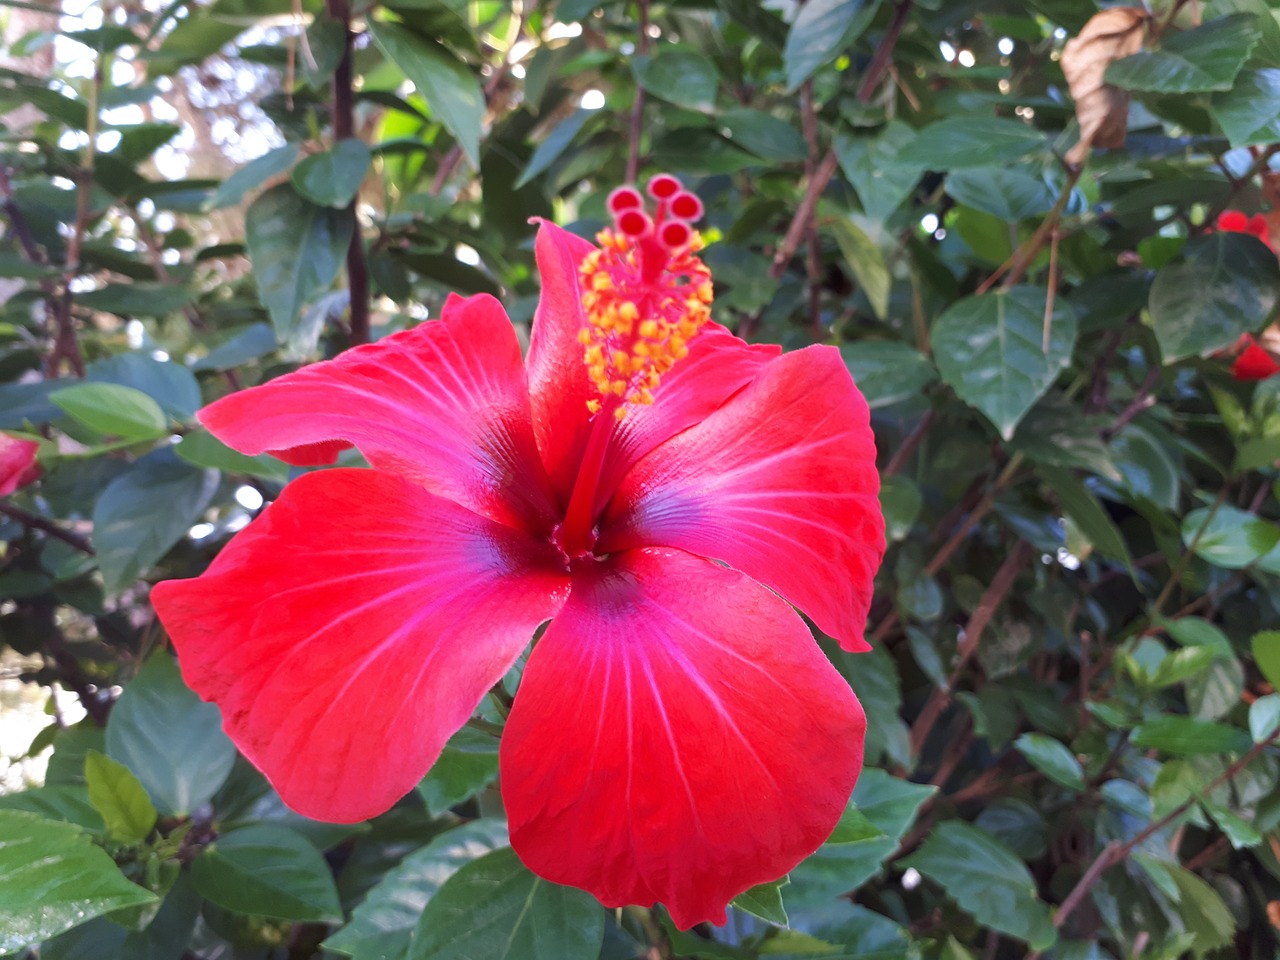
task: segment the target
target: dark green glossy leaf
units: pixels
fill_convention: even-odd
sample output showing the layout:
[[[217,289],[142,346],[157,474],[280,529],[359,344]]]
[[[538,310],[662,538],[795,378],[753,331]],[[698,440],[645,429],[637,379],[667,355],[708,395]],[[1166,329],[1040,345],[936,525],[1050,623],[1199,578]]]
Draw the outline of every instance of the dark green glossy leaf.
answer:
[[[1019,737],[1014,744],[1015,748],[1038,770],[1055,783],[1072,790],[1083,790],[1085,785],[1082,767],[1075,755],[1061,742],[1047,735],[1038,733],[1027,733]]]
[[[183,682],[176,662],[169,655],[157,654],[147,660],[113,707],[107,728],[106,743],[107,754],[130,769],[146,789],[155,805],[166,814],[186,815],[208,802],[229,774],[237,752],[221,729],[218,707],[202,701]]]
[[[1242,752],[1249,747],[1249,737],[1243,730],[1223,724],[1208,722],[1181,716],[1166,716],[1144,722],[1133,733],[1133,743],[1139,747],[1156,749],[1176,755],[1185,756]]]
[[[789,883],[789,878],[785,877],[769,883],[757,885],[734,899],[730,905],[774,925],[784,926],[789,922],[782,895],[782,888]]]
[[[1243,334],[1259,329],[1275,308],[1280,292],[1280,270],[1275,255],[1254,237],[1222,232],[1190,239],[1185,246],[1185,258],[1160,270],[1150,290],[1149,308],[1155,332],[1165,364],[1189,357],[1207,355],[1235,344]]]
[[[603,938],[604,914],[597,900],[585,892],[545,881],[526,870],[510,847],[496,850],[461,868],[442,885],[423,910],[409,953],[410,960],[469,960],[483,956],[487,960],[596,960]]]
[[[443,46],[427,39],[398,24],[369,20],[369,27],[374,40],[386,55],[399,66],[426,101],[432,112],[457,139],[473,168],[479,169],[479,143],[485,108],[484,95],[476,75]]]
[[[986,832],[960,821],[950,820],[939,824],[916,853],[902,861],[903,865],[913,867],[942,887],[960,906],[984,925],[1024,941],[1039,951],[1051,946],[1058,937],[1047,907],[1038,897],[1035,881],[1021,860]]]
[[[1243,70],[1230,91],[1214,94],[1212,112],[1234,148],[1280,142],[1280,69]]]
[[[907,124],[895,120],[890,122],[874,137],[853,137],[842,134],[836,139],[835,146],[841,169],[857,193],[865,212],[874,219],[883,220],[889,217],[911,193],[926,168],[926,163],[903,160],[902,153],[916,137],[915,131]]]
[[[355,224],[350,211],[318,206],[301,198],[290,184],[281,184],[258,197],[246,213],[245,238],[260,296],[271,317],[278,339],[287,340],[297,323],[304,305],[328,290],[343,263]]]
[[[1059,300],[1053,306],[1047,352],[1043,347],[1046,319],[1046,292],[1041,288],[1017,287],[965,298],[950,306],[935,323],[932,336],[934,354],[943,380],[966,402],[983,412],[1006,440],[1011,438],[1016,425],[1069,363],[1078,330],[1074,313]]]
[[[1158,49],[1147,49],[1111,63],[1104,74],[1106,82],[1125,89],[1164,94],[1228,90],[1260,36],[1253,15],[1233,14],[1185,31],[1166,33]]]
[[[327,863],[318,851],[300,835],[284,827],[263,825],[241,828],[222,835],[202,852],[192,865],[192,876],[196,889],[203,897],[224,908],[238,913],[304,922],[336,922],[343,916],[336,889]]]
[[[879,4],[873,0],[811,0],[800,8],[788,34],[783,54],[788,87],[793,91],[817,70],[834,58],[862,34],[873,18]]]
[[[679,106],[706,112],[714,108],[719,78],[714,64],[701,54],[687,50],[666,50],[645,61],[637,61],[638,82],[649,92]]]
[[[905,343],[879,340],[863,340],[840,345],[841,356],[872,410],[918,396],[939,376],[933,365],[918,351]]]
[[[338,142],[328,150],[308,156],[295,167],[292,174],[292,182],[299,194],[316,204],[327,207],[344,208],[353,201],[370,168],[372,157],[368,146],[361,140],[350,138]]]
[[[221,184],[212,196],[211,207],[217,209],[238,205],[247,194],[273,178],[280,176],[291,168],[297,159],[300,151],[298,144],[285,144],[266,153],[241,167]]]
[[[167,553],[199,518],[215,491],[218,480],[216,472],[195,468],[179,460],[170,449],[162,448],[137,461],[129,471],[112,480],[98,498],[93,508],[94,544],[107,595],[115,594],[129,586]]]

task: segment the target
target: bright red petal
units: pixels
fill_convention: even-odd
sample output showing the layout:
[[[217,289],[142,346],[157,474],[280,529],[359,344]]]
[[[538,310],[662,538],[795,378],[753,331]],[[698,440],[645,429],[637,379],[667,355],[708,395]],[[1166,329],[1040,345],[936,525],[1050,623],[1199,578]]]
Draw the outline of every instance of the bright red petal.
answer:
[[[812,347],[783,356],[763,367],[756,381],[703,421],[656,448],[624,478],[604,518],[598,551],[611,552],[642,546],[663,545],[722,560],[782,594],[849,650],[867,650],[863,636],[875,572],[885,549],[884,524],[878,501],[879,480],[867,405],[850,378],[836,349]]]
[[[501,744],[501,780],[514,849],[530,869],[552,881],[587,889],[609,907],[662,901],[682,930],[702,921],[723,923],[727,902],[747,888],[782,876],[826,840],[842,812],[861,768],[866,718],[857,700],[820,651],[800,619],[772,593],[738,572],[676,550],[642,550],[576,571],[570,601],[534,648]]]
[[[431,491],[498,521],[544,530],[554,523],[554,502],[533,438],[526,381],[516,335],[499,302],[482,294],[465,300],[452,298],[441,319],[346,352],[334,360],[310,365],[257,387],[232,394],[202,410],[199,419],[222,441],[248,455],[283,450],[286,460],[317,462],[317,448],[332,462],[343,440],[356,445],[375,468],[414,478]]]
[[[1216,225],[1218,230],[1229,232],[1246,232],[1248,227],[1248,216],[1242,212],[1234,210],[1224,210],[1217,218]]]
[[[186,682],[202,697],[220,704],[225,729],[247,757],[266,774],[288,805],[309,818],[350,823],[379,814],[414,787],[487,691],[513,663],[539,624],[555,614],[567,591],[567,576],[533,539],[422,490],[414,481],[372,470],[338,469],[303,476],[223,550],[204,577],[160,583],[151,594],[158,614],[176,644]]]
[[[1232,368],[1232,374],[1238,381],[1253,381],[1267,379],[1280,371],[1280,366],[1253,336],[1246,335],[1244,348],[1234,362]]]
[[[8,496],[27,483],[31,482],[39,476],[39,469],[35,461],[39,446],[38,442],[19,439],[0,433],[0,496]]]
[[[594,248],[591,243],[545,221],[540,224],[535,249],[542,289],[532,328],[527,361],[534,428],[540,450],[555,489],[567,504],[589,432],[587,402],[595,395],[583,359],[583,346],[577,337],[585,325],[579,282],[579,267],[584,257]]]
[[[596,506],[600,509],[626,473],[646,454],[678,433],[701,421],[751,382],[765,364],[780,355],[781,347],[769,344],[748,345],[719,324],[708,322],[691,342],[689,355],[663,375],[652,405],[631,405],[616,428],[605,461],[600,484],[601,501]]]

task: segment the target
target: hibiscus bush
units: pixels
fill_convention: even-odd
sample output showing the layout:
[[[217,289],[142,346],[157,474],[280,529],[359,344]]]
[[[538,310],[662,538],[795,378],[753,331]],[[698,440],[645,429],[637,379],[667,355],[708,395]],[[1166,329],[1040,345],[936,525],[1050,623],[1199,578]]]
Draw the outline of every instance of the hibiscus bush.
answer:
[[[930,958],[1274,957],[1280,946],[1280,333],[1280,5],[1267,0],[944,2],[940,0],[472,0],[121,0],[0,3],[0,204],[0,747],[0,955],[59,960]]]

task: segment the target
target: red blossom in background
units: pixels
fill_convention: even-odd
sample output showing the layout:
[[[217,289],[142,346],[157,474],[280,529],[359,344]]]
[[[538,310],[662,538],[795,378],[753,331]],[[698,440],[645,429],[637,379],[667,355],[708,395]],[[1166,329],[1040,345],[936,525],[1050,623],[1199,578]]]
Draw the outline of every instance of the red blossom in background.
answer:
[[[203,577],[157,584],[152,595],[192,689],[220,704],[228,733],[296,811],[323,820],[357,821],[379,814],[411,790],[544,623],[551,620],[528,660],[501,742],[500,775],[513,846],[528,867],[550,880],[584,888],[610,907],[663,901],[679,927],[725,919],[725,906],[737,893],[782,875],[821,844],[837,822],[861,768],[865,718],[853,693],[823,655],[792,603],[849,650],[861,650],[873,576],[885,546],[868,410],[835,349],[819,345],[783,355],[777,347],[746,344],[708,319],[709,275],[696,257],[699,203],[672,178],[660,176],[649,185],[658,208],[651,218],[636,190],[616,191],[610,202],[616,225],[596,247],[552,225],[541,225],[535,247],[543,288],[525,365],[512,326],[496,299],[451,297],[439,319],[223,399],[199,415],[212,433],[241,452],[314,463],[353,443],[374,469],[334,469],[303,475],[220,553]]]
[[[35,458],[39,447],[38,442],[19,439],[0,433],[0,496],[8,496],[20,488],[36,480],[41,474],[41,469]]]
[[[1252,334],[1243,335],[1232,351],[1236,353],[1231,372],[1238,381],[1253,381],[1266,379],[1280,371],[1280,365]],[[1225,232],[1244,233],[1255,237],[1274,251],[1268,221],[1262,214],[1247,215],[1241,211],[1225,210],[1218,216],[1215,229]]]

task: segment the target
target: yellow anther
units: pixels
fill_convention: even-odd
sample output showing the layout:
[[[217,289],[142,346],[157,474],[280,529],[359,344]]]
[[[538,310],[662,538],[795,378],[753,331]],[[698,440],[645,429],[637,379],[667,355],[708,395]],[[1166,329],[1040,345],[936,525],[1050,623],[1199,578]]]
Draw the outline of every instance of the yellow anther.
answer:
[[[597,399],[591,399],[587,401],[587,407],[592,414],[598,413],[602,407],[602,402]]]

